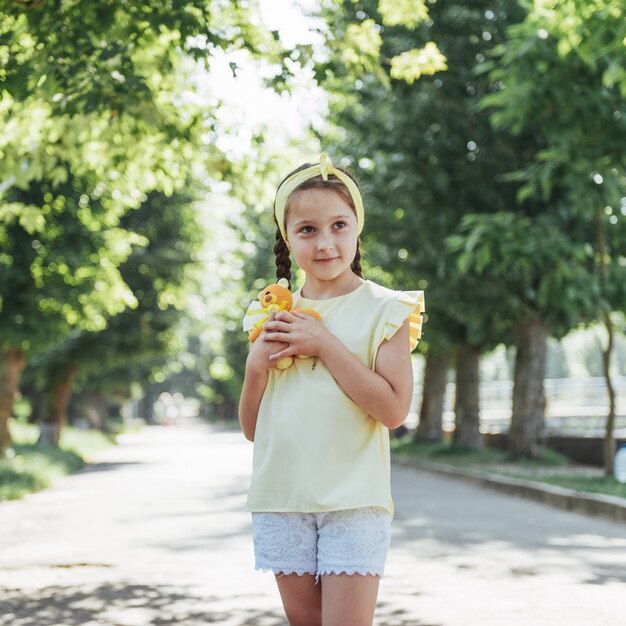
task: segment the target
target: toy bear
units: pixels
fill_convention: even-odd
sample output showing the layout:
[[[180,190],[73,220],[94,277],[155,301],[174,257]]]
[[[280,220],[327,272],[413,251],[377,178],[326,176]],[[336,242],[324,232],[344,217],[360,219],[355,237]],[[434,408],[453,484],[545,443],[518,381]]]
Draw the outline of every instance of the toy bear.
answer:
[[[253,323],[252,327],[249,331],[249,339],[252,344],[261,333],[269,316],[272,311],[285,311],[305,313],[321,321],[321,317],[317,311],[310,309],[302,309],[300,308],[292,310],[293,298],[288,286],[288,281],[282,277],[277,283],[269,285],[260,292],[258,298],[262,308],[260,309],[249,309],[246,315],[264,315],[259,320]],[[291,366],[293,362],[293,357],[289,356],[281,358],[275,365],[276,369],[284,370]],[[302,355],[296,355],[300,358],[309,358],[308,356]]]

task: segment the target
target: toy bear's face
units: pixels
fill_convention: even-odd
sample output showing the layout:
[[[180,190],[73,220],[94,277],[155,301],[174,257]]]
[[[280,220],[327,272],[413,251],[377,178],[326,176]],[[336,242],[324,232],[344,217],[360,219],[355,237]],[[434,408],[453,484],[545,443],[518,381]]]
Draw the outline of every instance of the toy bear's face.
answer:
[[[266,308],[272,305],[276,305],[287,304],[282,308],[289,310],[292,304],[292,295],[290,291],[287,287],[280,284],[274,284],[268,286],[259,293],[259,301],[262,307]]]

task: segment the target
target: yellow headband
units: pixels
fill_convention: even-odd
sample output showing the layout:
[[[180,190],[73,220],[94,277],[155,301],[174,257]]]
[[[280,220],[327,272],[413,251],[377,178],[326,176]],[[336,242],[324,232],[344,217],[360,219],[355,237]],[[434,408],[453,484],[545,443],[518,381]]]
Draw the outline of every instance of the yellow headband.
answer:
[[[358,235],[362,232],[364,224],[364,213],[362,199],[358,188],[354,181],[348,175],[334,167],[330,159],[326,153],[321,153],[319,163],[296,173],[287,178],[278,188],[274,205],[274,210],[277,223],[283,238],[286,242],[285,215],[285,208],[290,195],[297,187],[307,180],[320,175],[326,181],[330,174],[334,175],[344,183],[349,191],[355,205],[358,228]]]

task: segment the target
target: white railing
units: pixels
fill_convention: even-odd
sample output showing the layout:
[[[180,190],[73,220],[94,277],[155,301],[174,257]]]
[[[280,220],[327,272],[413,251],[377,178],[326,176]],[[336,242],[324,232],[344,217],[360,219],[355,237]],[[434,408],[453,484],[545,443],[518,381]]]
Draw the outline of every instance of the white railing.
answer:
[[[605,378],[591,378],[581,379],[567,378],[565,379],[545,379],[544,386],[546,397],[546,421],[549,432],[592,436],[603,435],[608,411],[608,397]],[[480,427],[482,432],[499,432],[507,430],[510,422],[513,380],[480,382]],[[616,427],[618,436],[626,436],[626,376],[612,378],[616,396]],[[447,383],[444,405],[443,424],[444,430],[452,430],[454,426],[454,402],[456,387],[454,383]],[[421,400],[421,387],[417,384],[409,416],[406,423],[408,427],[415,427]]]

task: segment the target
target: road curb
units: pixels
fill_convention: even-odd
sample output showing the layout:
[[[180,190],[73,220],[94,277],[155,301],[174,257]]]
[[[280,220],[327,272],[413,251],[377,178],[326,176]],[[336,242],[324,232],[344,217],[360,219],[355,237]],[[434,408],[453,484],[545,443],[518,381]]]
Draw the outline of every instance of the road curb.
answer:
[[[483,470],[467,468],[459,468],[436,462],[420,460],[404,455],[392,454],[392,461],[400,465],[411,466],[431,472],[463,480],[502,492],[534,500],[549,505],[567,510],[603,518],[622,523],[626,523],[626,499],[618,497],[591,493],[583,493],[567,488],[544,484],[533,481],[490,473]]]

